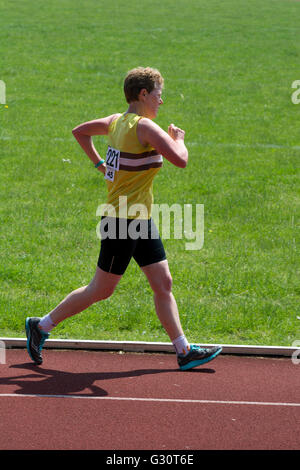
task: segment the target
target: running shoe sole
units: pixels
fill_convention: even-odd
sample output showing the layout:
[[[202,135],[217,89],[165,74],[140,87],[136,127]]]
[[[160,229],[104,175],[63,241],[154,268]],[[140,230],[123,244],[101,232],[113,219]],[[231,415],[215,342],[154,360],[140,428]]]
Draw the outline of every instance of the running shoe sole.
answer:
[[[31,351],[31,346],[30,348],[31,342],[32,333],[31,329],[30,320],[34,318],[35,317],[27,317],[25,322],[25,326],[27,338],[27,342],[26,344],[28,353],[30,357],[35,364],[40,365],[42,364],[43,360],[41,356],[41,351],[43,347],[45,340],[48,339],[49,335],[48,334],[40,335],[42,336],[42,340],[40,345],[40,349],[39,354],[40,352],[40,358],[36,357],[34,357]]]
[[[203,359],[192,361],[183,366],[180,366],[180,370],[188,370],[190,369],[209,362],[212,360],[221,353],[222,349],[222,347],[220,347],[215,353],[210,356]]]
[[[30,317],[26,318],[25,324],[27,339],[27,351],[29,355],[33,362],[37,362],[36,361],[32,356],[30,349],[31,332],[29,324]]]

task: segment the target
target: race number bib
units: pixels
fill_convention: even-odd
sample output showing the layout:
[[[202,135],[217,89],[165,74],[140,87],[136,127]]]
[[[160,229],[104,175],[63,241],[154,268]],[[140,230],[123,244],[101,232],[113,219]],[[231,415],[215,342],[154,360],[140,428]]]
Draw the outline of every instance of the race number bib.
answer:
[[[113,148],[109,146],[107,151],[106,158],[106,171],[105,178],[109,180],[110,181],[114,181],[115,170],[116,171],[120,170],[119,169],[120,159],[120,151]]]

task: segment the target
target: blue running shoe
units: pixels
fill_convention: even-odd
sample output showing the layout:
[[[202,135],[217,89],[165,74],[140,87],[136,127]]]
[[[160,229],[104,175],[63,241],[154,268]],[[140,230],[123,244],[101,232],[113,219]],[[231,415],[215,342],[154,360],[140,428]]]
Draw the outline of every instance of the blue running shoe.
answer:
[[[31,358],[37,365],[41,365],[43,361],[41,352],[44,344],[45,340],[49,338],[49,334],[42,331],[38,326],[40,318],[36,317],[27,317],[25,324],[27,339],[27,350]]]
[[[206,363],[214,359],[217,355],[221,353],[223,347],[219,346],[215,346],[210,348],[202,348],[199,346],[192,344],[190,346],[190,350],[188,354],[184,356],[179,354],[177,357],[178,364],[181,370],[188,370],[190,369]]]

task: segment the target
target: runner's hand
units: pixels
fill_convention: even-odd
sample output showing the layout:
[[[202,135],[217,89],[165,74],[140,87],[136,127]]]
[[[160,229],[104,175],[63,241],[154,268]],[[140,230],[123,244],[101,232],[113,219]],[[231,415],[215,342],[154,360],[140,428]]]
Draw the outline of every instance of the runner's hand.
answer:
[[[177,140],[184,140],[185,133],[186,132],[178,127],[177,128],[174,124],[170,124],[168,128],[168,133],[171,138],[176,141]]]

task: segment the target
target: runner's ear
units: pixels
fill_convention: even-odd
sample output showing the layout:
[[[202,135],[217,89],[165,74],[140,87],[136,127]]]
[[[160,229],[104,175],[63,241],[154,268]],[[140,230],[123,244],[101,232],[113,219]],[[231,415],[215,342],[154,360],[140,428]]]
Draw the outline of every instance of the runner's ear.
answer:
[[[147,96],[148,92],[145,88],[144,88],[140,90],[139,95],[139,101],[140,99],[142,100]]]

